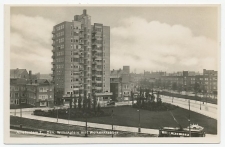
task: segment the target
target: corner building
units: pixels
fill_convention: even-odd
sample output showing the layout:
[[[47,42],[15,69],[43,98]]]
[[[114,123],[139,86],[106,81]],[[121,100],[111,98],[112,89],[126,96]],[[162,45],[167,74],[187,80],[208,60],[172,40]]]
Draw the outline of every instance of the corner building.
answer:
[[[83,15],[74,15],[74,20],[71,22],[63,22],[53,27],[53,39],[53,57],[52,67],[53,74],[52,74],[55,85],[55,100],[58,105],[68,100],[69,102],[72,98],[73,103],[80,95],[83,99],[84,97],[91,98],[94,93],[99,101],[104,99],[108,100],[111,95],[110,90],[110,26],[103,26],[103,24],[95,23],[91,26],[91,16],[88,15],[86,10],[83,10]]]

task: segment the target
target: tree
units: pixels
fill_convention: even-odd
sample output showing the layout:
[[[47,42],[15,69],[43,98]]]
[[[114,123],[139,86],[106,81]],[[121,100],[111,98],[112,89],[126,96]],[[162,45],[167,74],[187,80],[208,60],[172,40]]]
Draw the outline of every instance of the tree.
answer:
[[[81,95],[81,91],[79,89],[79,93],[78,104],[78,109],[81,109],[81,102],[82,100]]]
[[[91,99],[90,94],[87,100],[88,106],[89,111],[91,108],[91,101],[92,103]]]
[[[169,89],[170,85],[170,81],[167,81],[166,84],[166,89]]]
[[[172,85],[172,88],[175,92],[177,89],[177,83],[174,82]]]
[[[146,100],[149,100],[149,96],[150,96],[149,92],[150,92],[148,88],[146,90]]]
[[[180,83],[178,83],[178,85],[177,89],[179,93],[182,91],[182,84]]]
[[[166,82],[164,80],[162,85],[163,89],[167,88],[166,87]]]
[[[101,110],[100,103],[98,103],[97,110],[98,111],[100,111]]]
[[[131,93],[132,105],[133,107],[134,101],[134,95],[132,90]]]
[[[81,101],[82,101],[80,97],[78,100],[78,109],[81,109],[82,105],[81,107]]]
[[[87,95],[86,90],[84,94],[83,105],[83,109],[86,109],[87,105]]]
[[[217,91],[213,91],[213,92],[214,100],[216,95],[217,97]]]
[[[94,110],[96,110],[96,106],[97,102],[95,92],[93,92],[93,106]]]
[[[74,102],[74,109],[76,109],[76,107],[77,99],[75,97]]]
[[[194,86],[195,96],[197,96],[197,95],[200,91],[200,84],[199,83],[195,83]]]

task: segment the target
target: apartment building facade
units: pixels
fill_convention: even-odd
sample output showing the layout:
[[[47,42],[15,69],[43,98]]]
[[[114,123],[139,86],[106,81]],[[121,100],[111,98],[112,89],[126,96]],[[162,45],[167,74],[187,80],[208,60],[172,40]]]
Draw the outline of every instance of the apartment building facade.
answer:
[[[113,94],[112,99],[115,101],[127,101],[131,100],[131,92],[136,92],[137,90],[137,84],[134,79],[130,74],[130,67],[128,66],[123,66],[123,69],[116,70],[112,70],[111,72],[110,79],[110,87],[111,91]]]
[[[167,89],[171,90],[186,91],[190,91],[195,92],[196,90],[196,84],[197,84],[199,88],[198,92],[201,92],[210,94],[217,93],[217,71],[203,69],[203,71],[201,74],[198,72],[189,71],[185,71],[173,73],[166,73],[164,72],[157,75],[149,73],[145,74],[145,79],[146,77],[149,81],[151,78],[155,79],[155,82],[153,82],[155,88]]]
[[[91,16],[88,15],[86,10],[83,10],[83,14],[74,16],[74,20],[71,22],[63,22],[53,27],[53,39],[53,57],[52,67],[53,74],[52,74],[55,87],[55,95],[57,103],[60,104],[65,103],[65,101],[73,101],[73,106],[80,95],[83,98],[81,99],[88,98],[92,99],[94,93],[100,99],[107,99],[111,96],[110,89],[110,83],[109,79],[110,73],[110,26],[104,26],[103,24],[95,23],[91,26]]]
[[[28,75],[28,72],[26,70],[22,69],[14,69],[10,70],[10,72],[11,77],[10,78],[10,104],[13,105],[26,105],[26,104],[35,106],[39,107],[39,106],[43,107],[53,106],[54,104],[54,86],[52,83],[45,79],[37,79],[32,77],[34,77],[31,73],[31,71],[30,70]]]

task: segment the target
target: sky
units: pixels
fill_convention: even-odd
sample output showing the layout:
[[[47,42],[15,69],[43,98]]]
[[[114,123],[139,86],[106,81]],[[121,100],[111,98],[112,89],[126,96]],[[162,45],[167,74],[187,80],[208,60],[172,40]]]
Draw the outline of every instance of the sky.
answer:
[[[73,6],[59,7],[55,6],[51,7],[16,7],[11,7],[10,14],[10,68],[24,68],[35,73],[39,72],[43,74],[51,73],[52,51],[52,39],[52,33],[53,26],[64,21],[72,21],[74,15],[82,14],[83,9],[87,9],[87,13],[91,16],[91,23],[102,23],[107,26],[110,26],[110,69],[118,69],[124,66],[130,66],[131,72],[142,73],[144,71],[162,71],[173,72],[186,70],[193,71],[198,71],[202,72],[203,69],[219,70],[219,44],[220,40],[218,32],[220,32],[218,25],[220,20],[218,7],[212,6],[199,7],[195,6],[183,7],[174,7],[170,6],[158,7],[149,6],[133,7],[79,7]]]

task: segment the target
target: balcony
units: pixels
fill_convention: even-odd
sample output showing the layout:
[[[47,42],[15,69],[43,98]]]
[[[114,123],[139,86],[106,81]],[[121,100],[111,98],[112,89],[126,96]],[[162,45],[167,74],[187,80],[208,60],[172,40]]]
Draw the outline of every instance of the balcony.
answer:
[[[89,37],[88,39],[86,35],[84,38],[84,40],[89,40]]]
[[[100,68],[97,68],[96,71],[102,71],[104,69]]]
[[[92,46],[97,46],[97,43],[96,42],[92,42]]]
[[[98,31],[94,30],[93,29],[92,34],[96,34],[97,32]]]
[[[55,59],[55,56],[54,55],[50,56],[53,58],[51,59]]]
[[[100,74],[95,74],[96,77],[102,77],[102,75]]]
[[[55,64],[54,60],[53,62],[51,62],[52,65],[56,65]]]
[[[79,31],[82,32],[85,30],[82,28],[80,28]]]
[[[51,77],[55,77],[55,75],[54,74],[50,74]]]
[[[55,34],[55,30],[54,31],[53,29],[52,34]]]
[[[103,65],[102,62],[96,62],[95,60],[95,64],[98,65]]]
[[[84,36],[85,35],[81,34],[79,36],[80,39],[84,38]]]
[[[80,59],[81,58],[84,58],[84,54],[79,54]]]
[[[78,54],[77,55],[73,55],[72,54],[73,58],[78,58],[78,60],[80,56]]]
[[[89,44],[85,43],[84,46],[89,46]]]
[[[98,87],[96,86],[94,87],[93,88],[93,89],[98,90],[102,90],[102,87]]]
[[[55,43],[53,41],[52,46],[55,46]]]
[[[97,80],[93,80],[92,83],[102,83],[102,81]]]
[[[102,77],[102,75],[100,74],[94,74],[91,76],[96,77]]]
[[[94,56],[95,60],[102,60],[103,57],[101,56]]]
[[[53,35],[52,40],[54,40],[56,38],[55,35]]]
[[[82,45],[85,43],[82,41],[80,41],[79,44]]]
[[[51,68],[52,71],[55,71],[55,68]]]

